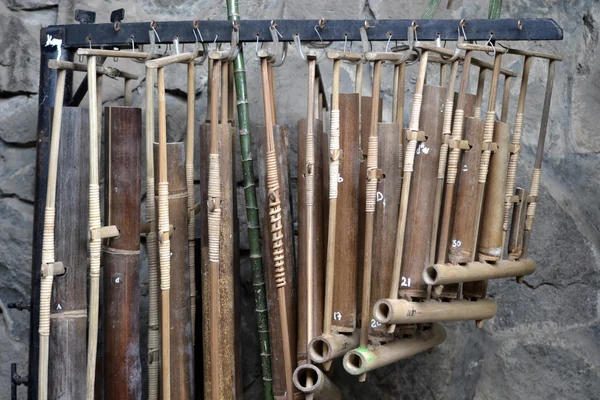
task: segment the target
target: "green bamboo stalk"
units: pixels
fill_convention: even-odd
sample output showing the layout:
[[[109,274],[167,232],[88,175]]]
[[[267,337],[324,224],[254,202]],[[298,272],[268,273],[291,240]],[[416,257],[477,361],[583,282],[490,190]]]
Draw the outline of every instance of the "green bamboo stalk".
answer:
[[[441,0],[430,0],[430,1],[423,15],[423,19],[432,19],[438,9],[441,2]]]
[[[265,280],[260,239],[260,230],[258,206],[254,180],[253,161],[251,151],[250,119],[246,83],[246,76],[243,49],[242,47],[234,61],[234,72],[237,103],[238,122],[243,174],[243,184],[245,197],[250,253],[250,259],[252,270],[255,305],[255,310],[261,353],[262,374],[265,393],[265,399],[273,399],[270,340],[267,307]],[[237,0],[227,0],[228,20],[240,20]]]
[[[490,0],[489,2],[488,19],[499,19],[500,17],[502,5],[502,0]]]

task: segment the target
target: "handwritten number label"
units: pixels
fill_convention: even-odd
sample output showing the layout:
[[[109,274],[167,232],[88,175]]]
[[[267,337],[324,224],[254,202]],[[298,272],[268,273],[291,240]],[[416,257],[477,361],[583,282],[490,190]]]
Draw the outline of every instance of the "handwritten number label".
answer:
[[[410,317],[414,317],[416,314],[416,310],[414,309],[410,309],[408,310],[407,311],[407,315],[405,316]]]
[[[382,193],[378,191],[376,197],[376,201],[379,202],[383,200],[384,200],[384,198],[383,193]]]
[[[334,321],[335,320],[341,321],[342,319],[342,314],[339,312],[334,312],[333,317]]]
[[[374,319],[372,319],[371,322],[371,328],[376,328],[382,325],[382,324]]]
[[[342,175],[338,174],[338,183],[342,183],[344,181],[343,177],[340,176]]]
[[[401,282],[401,287],[410,287],[411,285],[411,278],[402,277]]]
[[[461,247],[462,244],[460,240],[452,240],[452,247]]]

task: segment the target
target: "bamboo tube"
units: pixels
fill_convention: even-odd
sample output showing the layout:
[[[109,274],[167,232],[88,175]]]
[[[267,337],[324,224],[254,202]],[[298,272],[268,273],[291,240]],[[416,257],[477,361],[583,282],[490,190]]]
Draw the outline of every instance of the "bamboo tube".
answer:
[[[523,254],[523,239],[525,227],[527,204],[527,192],[525,189],[517,187],[515,192],[518,200],[514,208],[511,223],[511,227],[508,245],[508,260],[519,260]]]
[[[461,145],[463,137],[463,132],[466,98],[469,74],[472,56],[472,52],[466,51],[464,58],[460,87],[455,109],[451,135],[449,144],[450,152],[448,156],[442,215],[439,234],[437,255],[436,262],[445,262],[447,255],[452,223],[455,184],[458,172],[458,166],[461,154]]]
[[[368,335],[370,316],[372,268],[374,217],[377,189],[378,147],[378,130],[377,117],[379,113],[378,107],[380,98],[381,78],[382,61],[375,61],[373,72],[373,95],[371,111],[371,119],[366,170],[365,220],[364,253],[362,289],[361,299],[362,303],[361,310],[360,341],[360,346],[365,348],[368,343]],[[361,376],[358,381],[364,381],[367,377]]]
[[[289,131],[286,125],[273,126],[273,136],[279,174],[279,188],[282,212],[282,220],[285,250],[286,288],[286,306],[288,310],[288,319],[291,348],[297,349],[296,305],[294,263],[294,249],[293,242],[294,236],[292,220],[292,209],[290,199],[291,193],[288,152],[289,146]],[[273,274],[266,274],[266,279],[269,310],[269,328],[270,332],[273,372],[273,390],[276,398],[284,398],[286,391],[285,373],[279,313],[279,305],[277,299],[276,283]],[[270,270],[274,263],[272,259],[271,240],[263,240],[263,262]],[[261,185],[258,190],[259,204],[268,204],[268,192],[265,185]],[[261,162],[258,166],[258,176],[259,182],[265,182],[267,178],[266,164]],[[262,226],[268,226],[270,222],[269,213],[264,206],[260,210]],[[265,160],[267,151],[265,140],[260,140],[259,145],[259,160]],[[292,352],[292,365],[296,365],[296,352]]]
[[[375,347],[371,350],[366,348],[360,347],[349,352],[344,356],[343,365],[345,370],[352,375],[361,375],[378,368],[385,366],[427,350],[440,344],[446,339],[446,332],[442,325],[438,324],[434,324],[430,328],[426,328],[417,331],[413,337],[406,339],[398,339],[387,344]]]
[[[481,166],[481,160],[483,141],[483,122],[478,118],[466,117],[464,121],[464,136],[471,148],[463,152],[460,161],[459,167],[457,173],[457,180],[453,220],[450,237],[451,241],[450,248],[447,256],[449,261],[453,263],[464,263],[470,261],[472,256],[470,252],[472,245],[473,232],[475,223],[473,215],[473,204],[477,198],[478,179]]]
[[[125,79],[124,82],[124,105],[127,106],[131,106],[133,101],[132,96],[133,82],[134,84],[133,80],[129,79]]]
[[[521,141],[523,130],[524,113],[528,82],[532,59],[530,56],[526,56],[524,60],[521,82],[513,133],[510,146],[510,155],[507,175],[505,197],[503,226],[504,236],[503,243],[505,242],[510,220],[511,209],[513,204],[513,196],[515,192],[515,186],[516,174],[521,147]]]
[[[410,302],[404,299],[391,300],[387,299],[382,299],[375,304],[373,309],[374,317],[378,322],[385,324],[416,324],[440,322],[446,322],[470,320],[479,320],[490,319],[496,314],[497,306],[493,300],[487,299],[483,299],[476,301],[456,300],[449,302],[441,302],[433,300],[428,300],[424,302]]]
[[[228,85],[228,74],[229,68],[228,63],[222,61],[221,66],[221,107],[220,124],[227,124],[229,118],[228,114],[229,110],[229,102],[228,98],[229,94]]]
[[[474,113],[473,117],[479,119],[481,118],[482,110],[483,95],[485,86],[485,81],[487,68],[481,67],[479,69],[477,88],[476,91],[476,100],[474,109]]]
[[[396,84],[394,86],[395,99],[396,106],[393,110],[393,117],[392,122],[398,123],[399,129],[398,163],[398,169],[397,196],[399,200],[401,196],[401,192],[403,176],[404,150],[404,137],[403,133],[404,129],[404,115],[405,101],[404,99],[405,85],[406,63],[395,65],[395,71],[398,71]]]
[[[409,201],[412,175],[414,167],[415,156],[417,147],[421,109],[428,61],[429,51],[425,50],[421,54],[411,113],[408,129],[406,131],[406,138],[408,141],[405,152],[402,185],[398,218],[398,226],[396,235],[392,277],[389,294],[390,298],[397,298],[400,284],[404,245]],[[395,326],[388,326],[388,333],[394,332]],[[369,312],[372,310],[368,307]]]
[[[541,171],[543,156],[545,140],[549,118],[549,114],[554,81],[555,68],[557,60],[549,60],[548,73],[546,83],[546,89],[538,142],[529,195],[529,199],[526,213],[525,230],[523,245],[523,257],[527,257],[528,246],[535,215],[539,193],[539,188],[541,177]]]
[[[436,179],[439,175],[439,168],[438,164],[442,148],[445,116],[443,112],[447,89],[438,86],[424,85],[422,106],[419,124],[426,138],[417,147],[415,151],[413,173],[414,177],[409,188],[411,194],[407,206],[407,220],[405,224],[405,232],[402,238],[404,242],[404,248],[402,262],[402,272],[397,285],[399,292],[389,298],[397,298],[398,295],[419,298],[427,298],[427,287],[421,277],[423,268],[435,261],[430,258],[434,221],[436,187],[438,183]],[[388,297],[388,293],[379,298]]]
[[[358,346],[359,342],[359,332],[356,330],[350,334],[346,334],[336,333],[326,334],[313,338],[309,344],[308,349],[308,353],[310,360],[316,363],[323,364],[335,359],[343,356],[348,351]]]
[[[512,76],[504,76],[503,94],[502,101],[501,117],[500,120],[506,123],[508,118],[509,107],[510,99],[510,87],[512,80]]]
[[[374,223],[377,228],[374,232],[373,240],[376,244],[373,251],[373,265],[370,304],[374,304],[379,299],[387,296],[389,289],[389,283],[392,278],[392,273],[395,247],[393,241],[389,238],[394,238],[396,234],[399,203],[398,190],[397,186],[399,179],[398,175],[400,128],[397,123],[379,123],[378,128],[379,146],[378,163],[382,173],[377,186]],[[369,338],[372,343],[380,343],[392,340],[393,336],[388,333],[387,327],[379,325],[369,314]],[[366,310],[370,315],[370,310]]]
[[[431,231],[430,248],[429,260],[435,260],[439,227],[445,176],[449,149],[448,145],[451,135],[452,121],[454,110],[454,106],[455,86],[459,63],[458,61],[453,61],[451,69],[446,94],[446,99],[444,105],[444,112],[442,128],[442,143],[439,151],[438,168],[433,215],[433,223]]]
[[[297,361],[299,365],[308,361],[307,347],[309,342],[307,325],[308,321],[307,306],[308,301],[307,278],[308,272],[306,267],[307,263],[306,243],[308,235],[306,221],[307,217],[306,196],[306,134],[308,130],[305,119],[301,119],[298,124],[298,285],[297,328],[298,332],[297,339]],[[325,234],[323,225],[324,207],[315,207],[313,211],[315,215],[314,219],[316,223],[315,234],[316,249],[313,253],[313,279],[312,302],[315,312],[311,315],[313,333],[310,337],[315,337],[322,333],[324,292],[324,252]],[[315,204],[324,204],[324,181],[329,178],[324,173],[324,163],[326,155],[326,136],[322,130],[322,122],[314,119],[313,126],[313,131],[316,135],[315,162],[315,188],[314,192]]]
[[[210,350],[209,355],[211,360],[210,369],[211,374],[210,385],[210,395],[213,400],[220,399],[219,364],[219,332],[220,328],[219,317],[219,287],[218,283],[220,243],[221,207],[220,209],[221,195],[220,168],[218,146],[218,105],[219,87],[221,83],[221,61],[216,59],[213,63],[213,70],[211,82],[211,108],[210,143],[208,188],[207,192],[208,198],[207,207],[208,223],[208,247],[209,254],[208,259],[211,287],[210,310],[211,325],[210,330]]]
[[[188,260],[189,272],[190,294],[192,337],[195,346],[196,334],[195,330],[196,322],[196,300],[197,296],[195,266],[195,208],[194,185],[194,154],[195,100],[195,69],[194,60],[188,62],[187,67],[187,117],[186,152],[186,180],[188,196],[187,200],[188,214],[188,224],[187,228],[188,246]]]
[[[264,102],[267,151],[267,183],[269,191],[269,210],[271,233],[272,250],[274,265],[274,275],[276,282],[280,314],[280,320],[282,335],[282,340],[286,385],[287,400],[293,400],[292,360],[289,336],[289,330],[286,300],[285,248],[284,244],[283,227],[281,219],[281,203],[275,146],[273,138],[273,125],[275,121],[274,112],[274,102],[272,98],[273,80],[270,74],[268,58],[261,58],[261,70]]]
[[[146,237],[146,242],[148,257],[149,316],[148,323],[148,400],[158,400],[159,359],[159,341],[158,280],[158,270],[157,249],[158,243],[155,199],[153,195],[155,188],[154,171],[154,128],[155,124],[154,115],[154,70],[146,67],[146,88],[145,101],[146,105],[145,126],[146,130],[145,135],[146,195],[146,221],[150,226],[150,231]]]
[[[100,211],[99,178],[99,143],[100,139],[99,130],[99,113],[98,96],[98,88],[96,80],[96,56],[91,56],[87,58],[88,70],[88,76],[90,131],[90,160],[89,209],[89,230],[93,231],[101,228]],[[92,237],[89,242],[90,260],[90,294],[88,334],[87,384],[86,399],[92,400],[94,396],[94,386],[96,363],[98,327],[99,289],[101,239],[97,237]]]
[[[116,399],[140,398],[142,394],[142,371],[139,352],[130,350],[139,348],[139,278],[140,256],[140,200],[141,185],[139,172],[141,164],[141,112],[140,108],[122,107],[107,107],[105,118],[106,139],[105,200],[105,217],[108,225],[119,222],[119,237],[106,240],[102,248],[104,329],[104,393],[107,398]]]
[[[448,64],[444,63],[440,64],[440,81],[439,86],[442,87],[447,87],[447,86]]]
[[[85,382],[86,366],[86,342],[80,339],[86,336],[87,328],[87,282],[88,198],[87,193],[89,175],[85,172],[88,161],[89,151],[88,147],[89,119],[88,110],[83,108],[63,107],[61,121],[61,143],[56,142],[58,146],[57,175],[62,178],[56,182],[56,194],[55,209],[56,221],[54,231],[60,236],[60,240],[56,242],[55,259],[63,260],[64,265],[72,266],[64,276],[53,281],[53,300],[50,309],[49,362],[52,367],[48,371],[48,397],[53,399],[65,396],[72,398],[84,398],[86,387]],[[56,99],[56,107],[62,107],[62,97]],[[51,145],[59,138],[51,136]]]
[[[171,357],[169,361],[171,378],[171,397],[176,398],[194,398],[193,365],[193,351],[191,321],[191,308],[189,292],[189,270],[186,263],[188,240],[187,236],[188,214],[188,208],[186,173],[186,151],[184,143],[166,143],[167,170],[169,186],[168,191],[169,222],[172,227],[172,233],[170,237],[170,282],[172,295],[170,297],[170,322],[171,330],[170,339]],[[154,151],[155,157],[154,163],[158,163],[159,145],[155,145]],[[158,196],[158,190],[154,193]]]
[[[527,259],[516,261],[501,260],[493,264],[481,262],[469,262],[464,265],[460,265],[448,263],[444,264],[435,264],[426,268],[423,273],[423,278],[427,284],[434,285],[443,285],[466,282],[472,282],[491,279],[496,279],[529,275],[535,271],[535,262]]]
[[[301,390],[305,394],[307,398],[312,395],[317,400],[342,400],[341,390],[317,367],[311,364],[304,364],[295,370],[293,378],[295,386]]]
[[[55,265],[55,212],[57,177],[63,102],[66,73],[65,69],[58,72],[55,96],[55,104],[52,123],[51,142],[48,171],[48,183],[46,197],[46,203],[42,244],[42,265]],[[39,340],[38,389],[38,398],[44,400],[48,398],[48,364],[50,325],[50,314],[53,277],[53,273],[41,277],[40,291]]]

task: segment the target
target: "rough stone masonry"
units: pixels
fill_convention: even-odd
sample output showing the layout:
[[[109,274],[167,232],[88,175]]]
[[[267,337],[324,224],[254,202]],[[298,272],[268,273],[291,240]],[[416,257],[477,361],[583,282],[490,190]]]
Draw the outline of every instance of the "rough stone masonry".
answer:
[[[340,365],[336,365],[336,381],[344,383],[344,399],[591,399],[600,397],[600,350],[599,297],[600,206],[600,143],[596,119],[600,114],[600,64],[599,40],[600,0],[505,0],[502,16],[506,18],[547,17],[555,19],[564,29],[564,41],[526,44],[529,48],[562,54],[566,59],[558,66],[544,161],[541,196],[530,252],[539,269],[520,286],[510,279],[491,283],[489,295],[498,302],[498,315],[479,330],[471,323],[447,324],[448,338],[439,348],[369,374],[367,382],[360,384],[345,373]],[[224,2],[215,0],[137,0],[124,3],[115,1],[0,0],[0,222],[0,393],[9,394],[10,362],[17,362],[21,373],[26,374],[29,329],[27,312],[6,308],[7,303],[29,299],[30,285],[39,57],[38,39],[40,26],[72,23],[75,9],[96,10],[98,22],[108,22],[110,10],[125,7],[127,21],[226,18]],[[316,19],[419,18],[427,5],[421,0],[397,1],[369,0],[331,0],[324,2],[309,0],[240,0],[242,18],[265,19],[302,18]],[[262,390],[254,316],[244,211],[239,207],[242,263],[244,386],[247,398],[261,398]],[[296,122],[304,115],[306,90],[303,64],[293,49],[285,65],[277,70],[276,84],[279,120],[291,126],[291,160],[296,159]],[[535,61],[530,77],[522,165],[528,167],[519,171],[518,184],[528,187],[545,85],[546,65]],[[183,74],[171,74],[180,77],[167,82],[170,140],[181,140],[185,127],[184,105],[186,95]],[[455,0],[449,10],[444,1],[434,18],[486,18],[487,0]],[[254,44],[246,47],[254,138],[262,121],[258,65],[253,60]],[[206,96],[206,69],[198,68],[198,124],[204,119]],[[119,104],[121,88],[109,82],[105,85],[104,106]],[[145,84],[141,78],[134,91],[134,105],[143,107]],[[522,60],[505,56],[505,65],[521,73]],[[352,71],[342,70],[343,91],[351,89]],[[511,91],[513,104],[509,121],[513,121],[519,84],[514,83]],[[142,270],[141,293],[147,295],[147,272]],[[391,99],[390,82],[384,83],[384,103]],[[131,63],[130,69],[143,75],[143,66]],[[331,81],[331,69],[324,67],[325,82]],[[238,204],[244,205],[242,191],[238,185]],[[414,81],[409,83],[406,97],[408,102]],[[25,390],[21,387],[19,397],[24,398]]]

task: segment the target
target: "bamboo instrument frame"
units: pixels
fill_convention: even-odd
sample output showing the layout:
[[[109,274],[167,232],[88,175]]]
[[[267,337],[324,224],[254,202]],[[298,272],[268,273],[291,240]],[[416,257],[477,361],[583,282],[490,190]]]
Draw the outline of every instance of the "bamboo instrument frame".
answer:
[[[271,63],[272,56],[261,50],[258,54],[261,60],[261,73],[264,104],[267,150],[267,178],[270,224],[270,239],[273,243],[274,274],[276,283],[280,314],[280,321],[281,327],[286,386],[286,396],[288,400],[293,400],[294,385],[292,377],[293,373],[287,310],[286,304],[287,300],[285,290],[286,285],[285,252],[281,211],[281,201],[279,191],[278,169],[273,136],[273,126],[276,122],[275,111],[275,102],[273,98],[274,86],[274,78]]]

